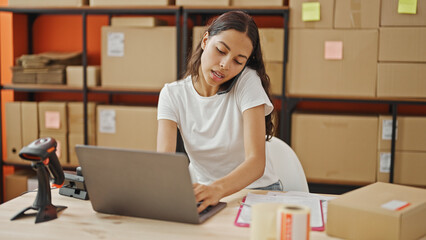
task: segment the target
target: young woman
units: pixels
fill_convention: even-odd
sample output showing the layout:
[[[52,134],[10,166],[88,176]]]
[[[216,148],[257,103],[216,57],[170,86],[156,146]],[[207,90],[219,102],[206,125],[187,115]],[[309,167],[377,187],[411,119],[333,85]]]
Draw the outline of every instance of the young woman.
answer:
[[[231,11],[220,16],[211,24],[189,60],[188,66],[184,79],[165,85],[161,91],[158,106],[158,123],[157,152],[175,152],[176,147],[177,129],[180,130],[186,151],[190,160],[189,168],[195,182],[193,186],[196,200],[203,203],[198,208],[199,213],[208,206],[217,204],[221,198],[236,192],[246,187],[275,190],[282,190],[282,186],[265,157],[265,134],[267,141],[272,135],[274,126],[271,120],[271,115],[273,108],[269,94],[270,81],[265,71],[259,40],[258,28],[252,18],[244,12],[238,11]]]

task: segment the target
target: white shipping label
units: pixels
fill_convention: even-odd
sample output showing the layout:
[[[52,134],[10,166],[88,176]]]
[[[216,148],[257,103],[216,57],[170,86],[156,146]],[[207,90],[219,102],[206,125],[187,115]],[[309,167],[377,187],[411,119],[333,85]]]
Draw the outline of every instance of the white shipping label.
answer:
[[[392,138],[392,120],[383,120],[382,129],[382,140],[391,140]],[[398,120],[396,123],[396,127],[395,132],[396,130],[395,136],[395,140],[397,140],[398,130]]]
[[[391,157],[391,153],[380,153],[380,170],[378,170],[382,173],[390,173]]]
[[[107,42],[107,56],[116,57],[123,57],[124,55],[124,37],[125,39],[124,33],[120,32],[110,32],[108,33]]]
[[[404,201],[396,200],[392,200],[390,201],[385,203],[381,205],[381,207],[389,210],[396,211],[400,210],[410,205],[410,203]]]
[[[115,110],[111,109],[105,109],[100,111],[99,122],[99,132],[102,133],[108,133],[115,134],[116,132],[116,114]]]

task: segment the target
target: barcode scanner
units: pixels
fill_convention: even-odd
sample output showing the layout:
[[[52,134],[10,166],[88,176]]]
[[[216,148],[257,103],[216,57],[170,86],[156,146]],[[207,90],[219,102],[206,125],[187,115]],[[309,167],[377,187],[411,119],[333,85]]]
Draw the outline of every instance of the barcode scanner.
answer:
[[[38,139],[21,149],[19,155],[22,159],[32,161],[31,167],[37,172],[38,184],[38,190],[36,198],[32,206],[26,208],[13,217],[11,220],[14,220],[26,216],[25,212],[30,209],[38,211],[36,215],[36,223],[52,220],[58,217],[56,213],[66,208],[65,206],[54,206],[51,202],[51,194],[49,182],[50,177],[53,181],[52,186],[60,188],[63,184],[65,179],[63,170],[56,155],[57,143],[54,138],[47,137]]]

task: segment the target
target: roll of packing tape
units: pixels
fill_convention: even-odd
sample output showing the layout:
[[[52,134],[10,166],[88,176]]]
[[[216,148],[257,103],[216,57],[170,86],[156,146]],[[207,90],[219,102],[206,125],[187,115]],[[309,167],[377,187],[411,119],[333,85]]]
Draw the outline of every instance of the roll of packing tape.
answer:
[[[307,207],[299,205],[285,205],[278,208],[277,213],[277,235],[276,240],[309,240],[310,228],[310,209]]]
[[[253,240],[275,240],[277,231],[277,214],[279,209],[286,205],[279,203],[256,203],[251,208],[251,215],[250,232],[251,230],[250,239]]]

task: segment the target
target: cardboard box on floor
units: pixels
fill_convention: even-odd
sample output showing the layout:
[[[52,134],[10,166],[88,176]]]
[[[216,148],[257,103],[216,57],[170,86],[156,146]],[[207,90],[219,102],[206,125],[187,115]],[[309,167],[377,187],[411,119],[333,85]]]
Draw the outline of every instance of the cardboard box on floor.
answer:
[[[153,17],[112,17],[111,20],[111,26],[117,26],[126,27],[124,26],[131,27],[151,27],[162,26],[167,25],[167,22],[163,20]]]
[[[282,0],[260,0],[262,1],[256,0],[231,0],[231,5],[234,6],[282,6],[284,5],[284,1]]]
[[[399,0],[381,0],[381,26],[426,26],[426,2],[422,0],[417,1],[416,14],[407,14],[398,12],[398,8]]]
[[[67,132],[68,125],[67,112],[67,102],[38,102],[39,116],[39,128],[41,132],[65,133]]]
[[[375,183],[344,194],[328,202],[327,224],[326,228],[327,234],[336,237],[347,239],[385,239],[389,240],[406,239],[418,239],[426,234],[425,221],[426,223],[426,190],[424,189],[385,183]]]
[[[53,138],[56,140],[57,144],[57,148],[56,153],[61,166],[65,166],[69,165],[68,160],[68,140],[67,133],[55,132],[40,132],[40,138],[49,137]]]
[[[5,192],[4,201],[8,201],[19,196],[27,191],[31,191],[38,187],[38,181],[36,177],[36,173],[34,170],[30,169],[24,169],[17,171],[12,174],[5,176]]]
[[[126,88],[137,88],[154,91],[159,91],[163,87],[165,83],[176,81],[177,66],[176,35],[176,27],[160,27],[148,28],[126,27],[112,27],[104,26],[102,30],[101,74],[102,78],[101,83],[103,87]]]
[[[289,3],[290,13],[291,11],[289,22],[289,28],[311,28],[332,29],[334,22],[334,8],[335,0],[319,0],[315,1],[309,0],[290,0]],[[320,6],[320,21],[302,21],[303,8],[303,4],[309,2],[319,2]]]
[[[426,62],[426,27],[383,27],[379,29],[379,62]]]
[[[426,187],[426,176],[425,172],[426,166],[426,152],[422,152],[396,151],[394,161],[394,183],[401,184],[423,187]],[[390,151],[378,151],[377,172],[377,181],[384,182],[389,182],[390,178]]]
[[[98,146],[114,147],[130,149],[136,149],[156,151],[157,127],[157,109],[153,107],[117,106],[98,105],[97,110],[97,133],[96,140]]]
[[[424,98],[426,95],[426,82],[423,77],[426,76],[426,63],[400,63],[378,63],[377,97],[389,97],[412,98]]]
[[[355,97],[375,97],[376,93],[378,34],[378,30],[329,30],[307,29],[293,29],[289,37],[289,56],[287,76],[287,94],[292,95],[298,95],[331,96],[342,97],[346,96]]]
[[[67,81],[66,81],[68,86],[73,86],[82,87],[83,85],[83,66],[67,66],[66,71]],[[99,86],[100,84],[100,67],[98,66],[87,66],[86,73],[86,79],[87,85],[88,87]]]
[[[179,6],[229,6],[231,0],[176,0],[176,5]]]
[[[90,0],[90,6],[162,6],[173,5],[174,1],[175,0],[119,0],[121,1],[113,0]]]
[[[350,28],[361,29],[378,28],[380,19],[380,0],[335,0],[334,24],[334,28]]]
[[[396,134],[395,149],[399,151],[415,151],[426,152],[426,116],[397,116],[397,129]],[[392,116],[380,115],[379,120],[378,150],[385,150],[390,151],[391,149],[392,120]]]
[[[61,1],[55,0],[36,0],[38,1],[30,0],[8,0],[8,5],[11,6],[22,6],[26,7],[30,6],[45,7],[66,7],[64,6],[76,7],[83,6],[88,4],[88,0],[59,0]]]
[[[309,182],[354,184],[362,184],[371,183],[376,181],[376,162],[377,146],[378,118],[374,116],[337,115],[329,114],[298,113],[292,114],[292,130],[291,135],[292,146],[303,166],[307,178]]]

